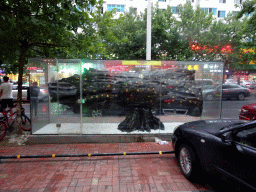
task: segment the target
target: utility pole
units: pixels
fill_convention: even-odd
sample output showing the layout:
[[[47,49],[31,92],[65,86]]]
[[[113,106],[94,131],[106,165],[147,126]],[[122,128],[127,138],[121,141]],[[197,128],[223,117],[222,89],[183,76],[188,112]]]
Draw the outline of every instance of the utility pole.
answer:
[[[148,0],[147,13],[147,32],[146,47],[146,60],[151,60],[151,0]]]

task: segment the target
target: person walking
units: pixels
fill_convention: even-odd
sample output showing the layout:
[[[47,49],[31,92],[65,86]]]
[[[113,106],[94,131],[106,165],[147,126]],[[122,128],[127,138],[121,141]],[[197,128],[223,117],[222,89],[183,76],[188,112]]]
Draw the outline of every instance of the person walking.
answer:
[[[39,99],[38,97],[40,92],[40,88],[38,86],[37,82],[33,82],[32,85],[33,86],[28,89],[30,89],[29,93],[30,91],[30,104],[31,116],[32,118],[34,113],[34,117],[37,118],[37,114]]]
[[[8,82],[9,81],[9,77],[5,76],[3,78],[4,82],[0,85],[0,96],[2,100],[1,105],[2,110],[5,111],[6,108],[9,107],[11,115],[12,113],[13,115],[13,99],[12,88],[13,84]]]

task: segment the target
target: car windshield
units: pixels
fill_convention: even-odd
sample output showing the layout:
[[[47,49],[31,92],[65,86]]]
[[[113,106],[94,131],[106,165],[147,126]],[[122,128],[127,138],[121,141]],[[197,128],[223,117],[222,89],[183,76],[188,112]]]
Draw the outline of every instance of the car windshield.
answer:
[[[231,128],[231,127],[235,127],[245,123],[246,122],[237,122],[239,123],[235,123],[224,127],[219,130],[224,131],[225,131]]]

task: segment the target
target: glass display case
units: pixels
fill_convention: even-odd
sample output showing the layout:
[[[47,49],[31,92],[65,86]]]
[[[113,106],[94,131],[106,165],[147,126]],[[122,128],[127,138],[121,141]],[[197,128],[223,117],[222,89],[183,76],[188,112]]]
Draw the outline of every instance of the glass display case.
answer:
[[[174,128],[178,125],[190,121],[205,119],[216,119],[220,118],[221,108],[221,94],[217,94],[214,90],[217,86],[222,86],[223,70],[223,62],[175,61],[143,61],[105,60],[54,59],[29,58],[29,63],[28,72],[30,75],[30,86],[36,81],[40,89],[37,118],[31,112],[32,126],[32,134],[91,134],[95,135],[100,134],[141,134],[164,133],[172,133]]]

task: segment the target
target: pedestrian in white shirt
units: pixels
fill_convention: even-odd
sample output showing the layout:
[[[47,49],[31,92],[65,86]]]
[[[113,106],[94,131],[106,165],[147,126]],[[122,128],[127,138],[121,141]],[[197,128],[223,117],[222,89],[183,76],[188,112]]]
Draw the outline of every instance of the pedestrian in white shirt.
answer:
[[[4,76],[3,78],[4,82],[0,85],[0,96],[2,100],[1,105],[1,109],[2,107],[3,111],[8,107],[9,107],[11,115],[12,113],[13,115],[13,101],[12,88],[13,84],[8,82],[9,78],[10,77]]]

